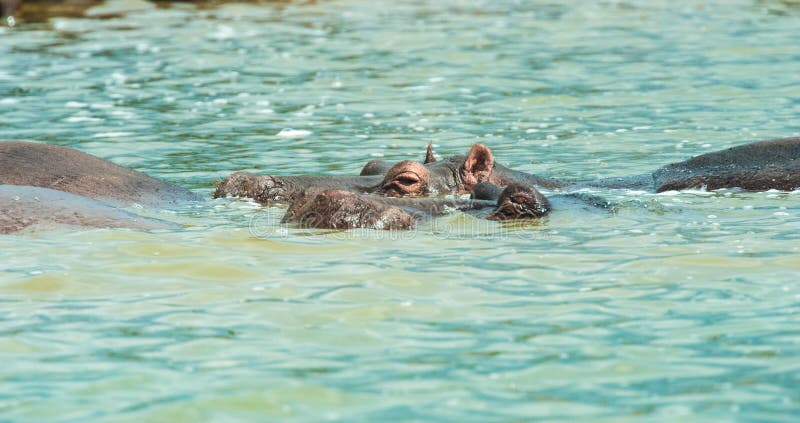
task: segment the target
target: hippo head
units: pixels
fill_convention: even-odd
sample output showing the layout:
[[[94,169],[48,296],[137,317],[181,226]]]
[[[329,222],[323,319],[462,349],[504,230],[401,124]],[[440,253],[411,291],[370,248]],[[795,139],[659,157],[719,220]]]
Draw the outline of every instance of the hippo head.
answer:
[[[486,219],[495,220],[528,219],[542,217],[550,211],[550,205],[547,199],[537,190],[530,186],[518,184],[513,184],[506,187],[501,194],[495,210]]]
[[[382,194],[395,197],[420,196],[450,192],[469,192],[472,187],[482,182],[493,182],[494,158],[489,148],[480,144],[474,144],[466,157],[458,156],[442,161],[437,161],[433,155],[429,144],[424,164],[412,161],[402,161],[389,168],[379,189]]]

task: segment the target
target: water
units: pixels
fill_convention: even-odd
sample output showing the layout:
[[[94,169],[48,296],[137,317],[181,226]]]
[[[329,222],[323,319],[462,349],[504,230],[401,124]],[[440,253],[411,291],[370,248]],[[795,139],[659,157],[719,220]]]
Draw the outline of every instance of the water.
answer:
[[[693,191],[659,194],[610,190],[593,192],[620,203],[615,213],[560,209],[538,224],[498,225],[455,213],[405,233],[310,231],[279,226],[282,210],[229,199],[169,210],[132,210],[185,224],[186,230],[148,233],[124,230],[48,231],[0,238],[0,358],[0,420],[14,422],[320,420],[521,421],[536,419],[738,421],[796,421],[800,414],[800,284],[800,192]],[[476,141],[491,146],[498,162],[537,174],[573,178],[637,174],[702,153],[752,141],[800,134],[800,8],[782,1],[475,2],[341,1],[305,4],[144,7],[106,18],[59,18],[0,31],[0,139],[30,139],[74,147],[190,188],[210,199],[214,181],[240,169],[275,174],[355,174],[368,159],[421,159],[430,140],[440,155],[463,153]]]

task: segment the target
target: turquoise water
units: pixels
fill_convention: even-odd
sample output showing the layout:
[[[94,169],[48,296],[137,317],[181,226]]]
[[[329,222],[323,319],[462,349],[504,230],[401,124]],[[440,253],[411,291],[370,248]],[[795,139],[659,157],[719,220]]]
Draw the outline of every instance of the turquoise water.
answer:
[[[103,17],[110,8],[90,10],[91,18],[62,18],[0,31],[0,139],[29,139],[74,147],[192,189],[209,198],[208,204],[167,210],[131,210],[184,224],[185,230],[152,232],[123,230],[39,231],[0,239],[0,421],[158,421],[533,421],[796,421],[800,415],[800,193],[720,191],[653,194],[612,189],[593,192],[619,203],[615,213],[558,209],[542,222],[505,226],[454,213],[406,233],[311,231],[280,226],[281,209],[233,199],[210,200],[214,181],[239,170],[278,174],[355,174],[368,159],[420,159],[429,140],[440,155],[463,153],[476,141],[492,147],[498,162],[537,174],[573,178],[637,174],[702,153],[756,140],[800,135],[800,8],[788,1],[435,2],[343,0],[269,5],[231,4],[201,11],[187,4],[164,9],[122,1],[131,10]]]

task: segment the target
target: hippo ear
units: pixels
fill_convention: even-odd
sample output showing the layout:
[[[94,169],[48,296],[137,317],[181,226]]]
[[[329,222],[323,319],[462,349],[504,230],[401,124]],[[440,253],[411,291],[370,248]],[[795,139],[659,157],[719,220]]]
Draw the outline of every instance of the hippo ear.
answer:
[[[462,171],[463,182],[468,188],[482,182],[488,181],[494,165],[493,155],[488,147],[480,144],[474,144],[471,149],[465,160]]]
[[[425,164],[432,163],[437,161],[434,155],[433,156],[432,143],[430,141],[427,147],[426,157],[424,163]]]

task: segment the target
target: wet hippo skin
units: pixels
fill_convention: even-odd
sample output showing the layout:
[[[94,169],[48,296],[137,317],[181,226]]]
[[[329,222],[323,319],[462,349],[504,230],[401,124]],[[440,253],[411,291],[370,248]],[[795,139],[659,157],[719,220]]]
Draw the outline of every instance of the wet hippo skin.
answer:
[[[382,230],[408,230],[415,226],[418,217],[413,214],[405,211],[398,207],[384,203],[350,191],[344,190],[309,188],[296,197],[282,219],[282,223],[293,223],[302,228],[344,229],[363,228]]]
[[[486,209],[494,209],[486,218],[493,220],[530,219],[542,217],[550,211],[550,205],[546,198],[534,188],[526,185],[510,185],[503,190],[496,201],[429,198],[402,198],[356,193],[350,191],[320,188],[308,188],[294,199],[282,220],[285,223],[293,223],[300,227],[309,228],[342,229],[363,228],[383,230],[405,230],[412,229],[418,221],[424,218],[444,215],[453,209],[468,212]]]
[[[667,165],[653,173],[655,191],[659,192],[704,187],[709,190],[724,188],[740,188],[753,191],[760,191],[772,189],[785,190],[792,190],[800,188],[800,136],[759,142],[734,147],[724,150],[700,155],[686,161]]]
[[[164,207],[190,201],[202,201],[202,198],[190,191],[151,177],[145,174],[71,148],[39,143],[15,141],[0,141],[0,184],[43,187],[63,191],[106,202],[115,205],[128,206],[134,203],[152,207]]]
[[[179,225],[169,222],[144,217],[124,211],[105,203],[65,192],[40,187],[7,185],[0,185],[0,234],[9,234],[25,230],[29,228],[45,226],[50,227],[63,225],[98,228],[126,228],[146,230],[159,229],[179,229]]]
[[[212,198],[235,197],[242,197],[251,198],[258,202],[265,203],[273,201],[284,202],[291,202],[306,189],[315,187],[344,190],[362,193],[374,192],[380,189],[381,184],[384,179],[382,175],[359,176],[309,176],[305,175],[295,176],[258,175],[247,172],[235,172],[216,185],[217,186]]]
[[[492,220],[510,220],[540,218],[550,212],[551,208],[550,202],[537,190],[528,185],[518,184],[510,184],[501,193],[495,210],[486,218]]]

